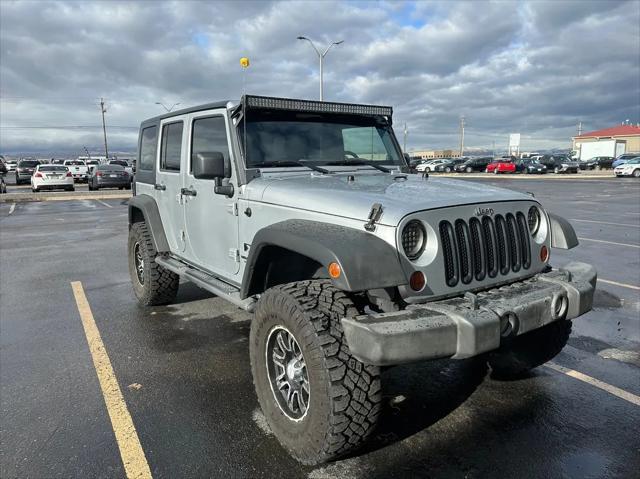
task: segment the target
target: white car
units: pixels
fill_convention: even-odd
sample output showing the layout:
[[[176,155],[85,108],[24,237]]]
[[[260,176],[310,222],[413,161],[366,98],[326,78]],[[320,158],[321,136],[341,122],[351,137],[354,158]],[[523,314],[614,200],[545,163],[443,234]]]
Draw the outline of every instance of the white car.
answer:
[[[31,185],[33,193],[46,189],[64,189],[68,191],[74,191],[74,178],[68,167],[61,165],[38,165],[31,177]]]
[[[16,170],[17,166],[17,160],[8,160],[5,162],[7,169],[8,172],[13,172]]]
[[[617,177],[626,176],[632,176],[640,179],[640,157],[636,157],[629,160],[625,163],[614,168],[614,173]]]
[[[444,161],[439,159],[437,160],[430,160],[421,164],[416,166],[416,171],[421,172],[430,172],[435,170],[435,167],[443,163],[444,163]]]
[[[63,165],[67,167],[76,181],[88,181],[88,168],[86,164],[83,160],[66,160]]]

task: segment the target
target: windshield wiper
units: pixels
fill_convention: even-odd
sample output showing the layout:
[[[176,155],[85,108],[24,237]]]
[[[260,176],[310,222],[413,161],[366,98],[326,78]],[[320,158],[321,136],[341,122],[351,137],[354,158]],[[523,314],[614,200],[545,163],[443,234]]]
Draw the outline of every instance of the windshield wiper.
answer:
[[[330,174],[330,171],[312,164],[303,163],[302,161],[286,160],[281,160],[279,161],[274,161],[264,162],[255,166],[259,168],[264,167],[279,167],[296,166],[305,167],[318,172],[325,174]]]
[[[360,160],[349,160],[345,159],[340,161],[334,161],[327,163],[327,165],[342,166],[370,166],[378,170],[389,174],[392,170],[389,169],[380,165],[378,165],[372,162],[368,162]]]

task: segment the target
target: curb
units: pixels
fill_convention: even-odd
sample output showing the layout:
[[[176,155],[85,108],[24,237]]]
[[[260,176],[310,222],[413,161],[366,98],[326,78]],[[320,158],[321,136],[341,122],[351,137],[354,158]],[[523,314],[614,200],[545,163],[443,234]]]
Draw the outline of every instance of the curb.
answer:
[[[66,193],[62,192],[54,193],[8,193],[0,195],[0,203],[32,202],[49,201],[91,200],[118,199],[127,199],[132,196],[130,190],[125,193],[119,191],[110,193],[106,192],[73,192]]]

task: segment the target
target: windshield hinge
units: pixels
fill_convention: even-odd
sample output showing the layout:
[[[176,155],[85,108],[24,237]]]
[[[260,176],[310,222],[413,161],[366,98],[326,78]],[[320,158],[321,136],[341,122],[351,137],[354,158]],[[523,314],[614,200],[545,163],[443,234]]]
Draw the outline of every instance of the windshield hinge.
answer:
[[[383,206],[379,203],[374,203],[372,207],[368,217],[368,222],[364,226],[365,230],[370,231],[370,232],[375,230],[375,223],[379,220],[382,215],[383,211]]]

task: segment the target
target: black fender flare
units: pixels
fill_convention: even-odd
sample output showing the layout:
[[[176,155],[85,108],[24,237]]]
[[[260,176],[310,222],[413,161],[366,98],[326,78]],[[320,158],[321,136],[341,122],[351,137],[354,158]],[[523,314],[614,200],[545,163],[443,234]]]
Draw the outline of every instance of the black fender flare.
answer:
[[[571,249],[579,245],[578,239],[574,229],[567,219],[551,213],[548,213],[550,225],[551,243],[551,247],[562,249]]]
[[[288,220],[270,225],[258,231],[252,241],[248,256],[241,288],[241,297],[246,298],[249,294],[252,280],[260,255],[266,246],[277,246],[305,256],[317,262],[325,268],[332,262],[338,263],[341,269],[341,275],[332,281],[338,289],[352,292],[397,286],[407,284],[408,280],[401,266],[396,249],[383,240],[370,233],[353,228],[315,221],[297,220]]]
[[[135,222],[139,220],[141,214],[151,233],[155,248],[158,253],[169,252],[170,250],[156,201],[152,196],[144,194],[132,196],[128,203],[128,208],[129,228]]]

